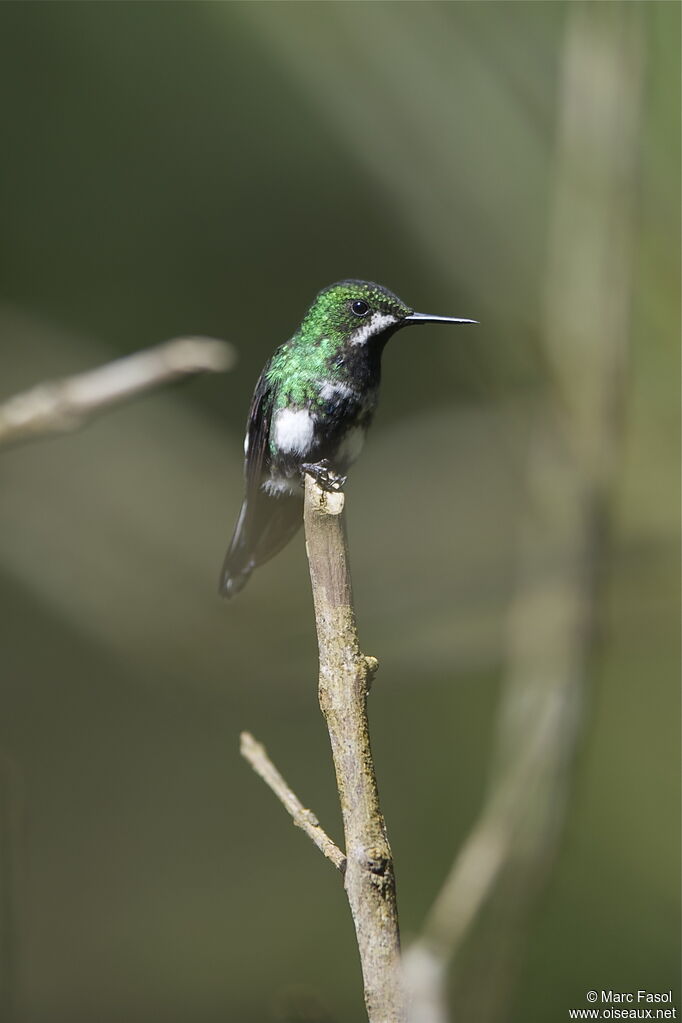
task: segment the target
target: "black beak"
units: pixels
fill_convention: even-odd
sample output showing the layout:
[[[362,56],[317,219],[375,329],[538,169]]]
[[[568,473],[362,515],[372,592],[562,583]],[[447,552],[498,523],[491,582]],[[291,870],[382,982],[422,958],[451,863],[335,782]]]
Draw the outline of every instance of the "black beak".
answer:
[[[402,319],[402,325],[408,325],[428,323],[474,324],[478,323],[478,321],[467,319],[425,314],[414,312]]]

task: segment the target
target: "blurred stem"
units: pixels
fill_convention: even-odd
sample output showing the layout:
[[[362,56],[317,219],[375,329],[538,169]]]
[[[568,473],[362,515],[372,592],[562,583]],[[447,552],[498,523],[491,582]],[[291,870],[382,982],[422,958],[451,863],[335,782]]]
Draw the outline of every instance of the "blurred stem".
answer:
[[[231,368],[235,360],[234,348],[225,341],[202,337],[184,337],[171,340],[74,376],[41,384],[0,404],[0,446],[19,443],[77,429],[97,414],[152,389],[201,372],[223,372]]]
[[[306,475],[304,520],[314,602],[319,652],[319,701],[329,732],[344,825],[347,862],[344,884],[354,922],[363,975],[366,1006],[370,1023],[403,1023],[407,1014],[402,979],[396,892],[392,857],[380,804],[370,743],[367,710],[367,694],[378,665],[376,659],[362,655],[357,638],[345,529],[343,493],[324,493],[310,475]]]
[[[620,411],[629,326],[637,177],[638,125],[643,78],[641,9],[636,4],[574,4],[568,8],[558,115],[558,139],[549,244],[545,348],[554,386],[546,404],[538,412],[530,440],[527,473],[528,507],[523,519],[519,549],[519,577],[509,616],[508,664],[499,713],[497,753],[487,801],[430,912],[422,934],[407,956],[408,977],[413,993],[413,1023],[444,1023],[451,1018],[487,1023],[504,1013],[518,953],[520,930],[554,858],[565,815],[575,754],[584,716],[587,667],[595,626],[597,587],[604,557],[610,491],[622,435]],[[486,914],[466,979],[462,977],[452,1018],[447,1010],[446,974],[485,907]]]

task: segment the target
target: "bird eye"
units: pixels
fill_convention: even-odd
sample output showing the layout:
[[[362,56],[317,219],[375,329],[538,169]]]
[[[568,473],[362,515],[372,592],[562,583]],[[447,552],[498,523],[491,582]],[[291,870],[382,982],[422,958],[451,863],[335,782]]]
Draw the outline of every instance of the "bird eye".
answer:
[[[369,311],[369,305],[365,301],[361,300],[355,300],[351,302],[351,309],[354,314],[359,317],[364,317]]]

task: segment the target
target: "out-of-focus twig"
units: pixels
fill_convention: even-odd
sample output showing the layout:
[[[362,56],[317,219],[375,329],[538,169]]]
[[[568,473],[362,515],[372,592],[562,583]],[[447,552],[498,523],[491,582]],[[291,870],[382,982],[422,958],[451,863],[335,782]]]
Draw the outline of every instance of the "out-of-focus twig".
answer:
[[[338,847],[322,828],[315,814],[304,806],[288,785],[269,757],[263,745],[257,742],[251,734],[245,731],[240,736],[240,751],[242,755],[265,782],[278,798],[292,818],[295,825],[303,830],[323,854],[341,871],[345,869],[346,857]]]
[[[545,347],[555,389],[539,412],[530,440],[527,474],[528,503],[521,532],[518,581],[509,616],[508,665],[499,714],[497,753],[487,801],[429,914],[421,936],[408,953],[406,966],[413,995],[412,1023],[438,1023],[467,1018],[488,1023],[499,1015],[512,977],[519,932],[554,855],[564,817],[575,753],[584,714],[586,671],[594,631],[600,564],[603,559],[610,489],[621,437],[620,409],[629,326],[638,146],[637,131],[642,84],[641,12],[626,5],[574,5],[568,15],[560,96],[559,131],[549,245]],[[446,974],[487,902],[486,923],[477,948],[484,984],[474,968],[469,998],[460,993],[450,1014],[446,996]]]
[[[203,337],[182,337],[168,341],[71,377],[45,382],[12,397],[0,404],[0,446],[14,444],[77,429],[95,415],[142,393],[186,376],[204,372],[223,372],[231,368],[236,358],[233,346],[222,340]]]

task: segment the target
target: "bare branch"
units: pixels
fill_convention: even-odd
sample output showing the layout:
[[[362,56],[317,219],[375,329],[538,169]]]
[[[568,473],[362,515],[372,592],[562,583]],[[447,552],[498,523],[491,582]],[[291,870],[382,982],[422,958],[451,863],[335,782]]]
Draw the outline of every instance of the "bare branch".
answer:
[[[111,362],[92,370],[70,377],[40,384],[27,391],[10,398],[0,405],[0,446],[19,443],[77,429],[96,414],[149,390],[189,375],[204,372],[223,372],[231,368],[235,361],[234,347],[224,341],[203,337],[184,337],[174,339]]]
[[[402,978],[396,893],[392,856],[381,811],[370,744],[366,702],[369,687],[379,664],[374,658],[364,656],[359,649],[353,604],[343,510],[344,494],[323,492],[311,476],[306,474],[304,520],[317,627],[320,666],[319,699],[330,737],[344,825],[347,860],[344,884],[354,922],[362,967],[366,1005],[370,1023],[405,1023],[406,1002]]]
[[[291,817],[295,825],[303,830],[318,848],[342,873],[346,869],[346,856],[320,826],[317,818],[311,810],[305,808],[267,755],[265,747],[254,739],[250,733],[245,731],[240,735],[240,751],[242,755],[278,798]]]
[[[381,811],[371,750],[367,714],[367,694],[379,664],[376,659],[360,653],[352,597],[344,514],[344,494],[324,492],[310,474],[305,475],[304,519],[319,648],[319,701],[329,732],[344,825],[346,857],[320,827],[316,817],[301,804],[267,756],[265,750],[247,731],[241,735],[241,752],[278,797],[294,820],[344,875],[344,885],[356,931],[369,1023],[406,1023],[407,1007],[402,975],[395,881],[392,856]]]

